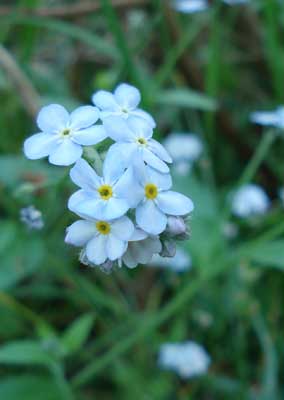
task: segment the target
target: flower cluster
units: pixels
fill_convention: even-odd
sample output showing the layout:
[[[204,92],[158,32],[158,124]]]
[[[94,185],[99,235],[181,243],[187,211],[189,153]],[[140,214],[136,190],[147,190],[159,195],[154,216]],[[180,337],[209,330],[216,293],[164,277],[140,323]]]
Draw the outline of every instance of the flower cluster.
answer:
[[[108,273],[114,266],[124,264],[131,269],[140,263],[147,264],[155,253],[172,257],[175,253],[175,241],[187,239],[186,217],[193,209],[193,202],[184,195],[171,190],[172,182],[168,164],[172,162],[171,157],[162,145],[151,137],[156,124],[152,116],[138,108],[141,99],[139,91],[134,87],[127,84],[120,84],[113,93],[100,90],[92,96],[93,106],[81,106],[70,114],[62,106],[54,104],[44,107],[39,113],[37,122],[40,132],[27,139],[24,144],[25,155],[30,159],[36,159],[48,156],[51,164],[66,166],[76,163],[70,171],[70,178],[79,189],[69,199],[67,207],[81,218],[68,227],[65,242],[82,248],[80,258],[81,262],[93,266],[99,266]],[[96,170],[90,159],[84,159],[84,147],[96,145],[106,139],[113,141],[105,155],[96,153],[102,160],[101,171]]]

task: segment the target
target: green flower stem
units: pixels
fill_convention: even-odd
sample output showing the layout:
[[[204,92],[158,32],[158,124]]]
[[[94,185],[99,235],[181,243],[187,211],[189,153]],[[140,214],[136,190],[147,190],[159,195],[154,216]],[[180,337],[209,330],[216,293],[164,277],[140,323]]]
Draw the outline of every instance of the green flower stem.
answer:
[[[244,185],[252,181],[259,167],[264,160],[272,144],[277,136],[274,129],[263,134],[263,135],[257,147],[255,152],[252,157],[244,171],[241,177],[239,182],[239,186]]]

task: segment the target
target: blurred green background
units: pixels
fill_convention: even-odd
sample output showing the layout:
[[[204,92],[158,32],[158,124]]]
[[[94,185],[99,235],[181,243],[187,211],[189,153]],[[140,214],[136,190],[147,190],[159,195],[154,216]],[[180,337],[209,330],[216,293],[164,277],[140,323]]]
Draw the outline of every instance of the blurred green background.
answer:
[[[228,213],[228,195],[236,186],[266,131],[249,123],[249,112],[259,109],[272,109],[283,102],[284,52],[284,1],[252,0],[248,5],[231,7],[214,0],[206,12],[190,15],[177,13],[166,0],[60,1],[36,0],[6,1],[0,0],[0,133],[0,400],[140,399],[147,400],[182,399],[207,400],[224,399],[275,400],[284,398],[284,313],[284,235],[283,205],[277,195],[283,184],[284,164],[284,143],[280,136],[263,157],[248,178],[263,186],[273,202],[269,212],[263,216],[241,221]],[[78,105],[90,103],[91,94],[98,89],[112,90],[119,82],[128,82],[141,89],[144,108],[153,114],[157,122],[156,138],[162,140],[172,131],[195,132],[203,139],[205,148],[202,158],[186,176],[175,176],[176,188],[194,199],[196,209],[191,218],[192,238],[183,246],[192,258],[192,268],[182,274],[141,266],[131,271],[124,268],[109,275],[79,264],[78,249],[64,245],[65,228],[77,218],[66,208],[67,198],[75,189],[67,176],[69,168],[59,168],[42,161],[26,161],[22,153],[23,140],[37,130],[33,118],[42,104],[60,103],[70,110]],[[208,375],[183,381],[175,373],[161,370],[157,364],[158,350],[163,342],[195,340],[205,347],[212,359]],[[19,220],[20,209],[32,204],[42,212],[45,225],[41,231],[31,231]],[[226,236],[226,227],[233,223],[239,232],[231,239]]]

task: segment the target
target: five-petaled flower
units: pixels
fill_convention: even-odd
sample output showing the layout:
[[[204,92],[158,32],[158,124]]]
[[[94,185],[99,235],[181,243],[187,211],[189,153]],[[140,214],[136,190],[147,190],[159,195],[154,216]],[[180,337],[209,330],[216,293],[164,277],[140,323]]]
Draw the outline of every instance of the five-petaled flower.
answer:
[[[75,221],[72,225],[68,227],[65,239],[66,242],[75,246],[85,247],[86,256],[91,263],[98,265],[102,264],[107,260],[113,261],[119,259],[125,252],[127,248],[128,242],[134,231],[134,226],[131,220],[126,216],[121,217],[121,218],[110,221],[92,219]]]
[[[166,229],[168,219],[167,215],[179,216],[189,214],[194,208],[192,201],[187,197],[177,192],[168,190],[172,187],[172,180],[170,174],[162,174],[148,166],[144,167],[140,164],[139,171],[140,169],[139,179],[143,194],[143,199],[137,207],[136,210],[136,221],[139,227],[148,233],[154,235],[158,235]]]
[[[133,164],[137,158],[141,158],[146,163],[152,167],[164,173],[169,172],[169,168],[166,163],[171,163],[172,159],[162,145],[152,138],[153,130],[149,123],[143,119],[138,117],[130,117],[126,120],[120,117],[109,117],[104,120],[104,126],[109,137],[117,142],[111,146],[109,151],[113,153],[116,158],[123,158],[126,166]]]
[[[83,159],[79,159],[71,170],[70,175],[73,182],[81,188],[70,197],[68,204],[69,209],[74,212],[83,217],[90,217],[99,219],[110,220],[120,217],[126,213],[131,208],[136,206],[140,199],[140,195],[134,188],[138,185],[134,180],[133,169],[129,168],[125,171],[118,159],[114,159],[109,152],[103,164],[103,177],[98,176],[94,169]]]
[[[130,116],[138,116],[148,121],[148,122],[153,129],[156,125],[154,120],[150,114],[141,109],[137,108],[141,100],[141,95],[138,89],[126,83],[122,83],[115,89],[113,94],[105,90],[101,90],[97,92],[92,96],[92,100],[95,105],[101,110],[101,118],[103,119],[110,116],[120,116],[126,119]]]
[[[39,113],[37,119],[37,124],[42,132],[35,134],[24,141],[24,151],[27,158],[34,160],[49,156],[49,162],[56,165],[67,166],[72,164],[81,157],[83,151],[82,146],[94,145],[100,142],[106,138],[106,134],[102,125],[93,126],[99,118],[99,112],[97,108],[92,106],[83,106],[75,109],[70,115],[63,106],[56,104],[52,104],[42,108]]]

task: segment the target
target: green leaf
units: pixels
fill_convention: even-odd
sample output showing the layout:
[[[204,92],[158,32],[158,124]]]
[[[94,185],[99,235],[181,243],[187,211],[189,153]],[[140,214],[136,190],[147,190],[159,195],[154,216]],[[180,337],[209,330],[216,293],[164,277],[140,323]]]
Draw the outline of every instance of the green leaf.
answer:
[[[246,251],[246,255],[250,260],[259,264],[265,267],[275,267],[284,270],[284,240],[275,240],[277,241],[262,243],[261,245],[257,245]]]
[[[4,400],[59,400],[63,400],[63,396],[61,394],[57,384],[55,380],[51,377],[39,375],[29,375],[25,374],[20,376],[10,376],[0,380],[0,398]]]
[[[94,321],[94,314],[85,314],[74,321],[71,325],[65,332],[62,338],[62,344],[68,354],[74,353],[79,350],[83,346],[89,335],[93,325]]]
[[[156,100],[158,104],[175,106],[182,107],[197,109],[207,111],[215,111],[218,107],[217,101],[201,93],[188,89],[173,89],[169,90],[165,90],[158,93]]]
[[[34,341],[28,340],[19,341],[11,342],[0,347],[0,364],[25,365],[41,365],[45,366],[50,367],[54,364],[54,360],[47,352],[40,343]]]

